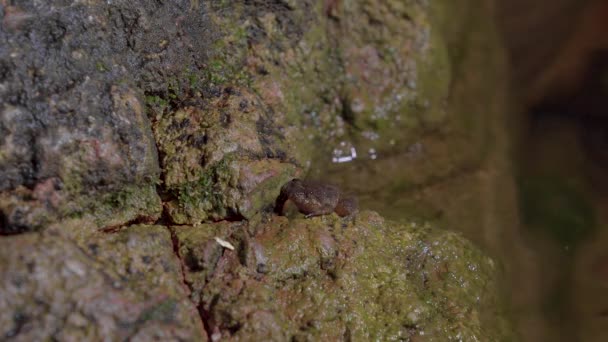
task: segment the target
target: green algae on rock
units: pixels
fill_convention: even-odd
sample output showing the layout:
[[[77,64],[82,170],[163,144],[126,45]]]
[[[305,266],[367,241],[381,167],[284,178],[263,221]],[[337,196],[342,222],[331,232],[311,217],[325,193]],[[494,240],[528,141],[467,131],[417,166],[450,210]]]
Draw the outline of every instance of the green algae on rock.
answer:
[[[139,217],[157,218],[160,214],[160,200],[155,191],[147,191],[159,174],[158,162],[149,124],[140,101],[133,90],[124,86],[113,86],[111,90],[114,126],[92,116],[87,117],[89,127],[85,130],[71,129],[56,122],[49,123],[44,132],[21,132],[12,112],[26,113],[15,107],[0,108],[0,121],[8,128],[9,134],[3,137],[5,142],[1,154],[6,156],[6,160],[0,160],[0,164],[8,173],[0,193],[0,209],[6,216],[6,228],[0,227],[1,234],[40,229],[62,218],[94,213],[101,227],[130,221]],[[33,159],[37,169],[36,181],[15,178],[10,167],[16,164],[22,169],[29,166]],[[23,139],[35,139],[36,145],[27,144],[28,156],[21,156]],[[106,201],[105,198],[121,198],[121,201]],[[96,212],[90,208],[100,208],[101,212]],[[15,161],[14,158],[28,160]]]
[[[313,174],[355,192],[362,206],[395,220],[416,219],[463,231],[470,238],[481,244],[492,244],[491,250],[499,249],[503,232],[518,224],[509,148],[510,138],[506,60],[492,17],[492,1],[369,1],[347,1],[341,11],[349,13],[332,26],[351,49],[343,52],[345,65],[350,64],[352,79],[344,83],[347,90],[353,89],[352,95],[344,97],[352,102],[362,92],[360,113],[349,110],[344,114],[356,125],[347,125],[344,133],[325,145],[334,148],[313,161]],[[389,79],[381,74],[385,70],[400,70],[407,65],[408,74],[393,72]],[[331,156],[352,156],[351,147],[356,151],[356,158],[334,158],[333,161],[351,161],[328,163]],[[367,90],[374,82],[383,82],[377,92]],[[384,119],[372,119],[375,110],[383,110]],[[402,51],[401,59],[393,59],[388,51]],[[398,98],[391,98],[389,90],[405,95]],[[391,39],[395,32],[407,32],[398,38]],[[355,27],[351,31],[340,27]],[[367,25],[366,18],[375,25]],[[399,14],[403,19],[394,19]]]
[[[191,224],[237,216],[248,218],[263,208],[277,195],[281,185],[296,173],[296,167],[287,160],[280,147],[271,143],[273,134],[260,128],[265,119],[265,110],[255,94],[245,89],[230,86],[201,109],[189,107],[164,114],[154,125],[154,129],[163,167],[163,184],[167,192],[173,197],[167,204],[168,212],[174,223]]]
[[[126,2],[109,3],[100,1],[55,3],[24,1],[17,4],[0,4],[2,26],[0,37],[0,75],[0,183],[2,222],[1,233],[15,233],[41,229],[53,222],[74,215],[91,214],[92,203],[107,195],[122,197],[133,196],[154,207],[132,207],[123,212],[121,207],[112,207],[115,221],[99,219],[101,225],[130,222],[140,216],[159,216],[161,208],[158,194],[146,190],[158,183],[159,170],[155,144],[143,103],[144,95],[165,92],[168,79],[179,70],[190,69],[204,53],[213,34],[204,34],[210,26],[205,17],[188,11],[188,1],[178,1],[164,4],[146,2],[136,5]],[[188,29],[175,26],[175,18],[180,16]],[[143,191],[121,191],[128,186],[142,187]],[[184,40],[189,40],[187,54],[182,47]]]
[[[248,340],[278,340],[457,339],[508,340],[494,284],[494,264],[457,235],[408,224],[393,224],[372,213],[362,212],[351,221],[330,215],[309,220],[291,220],[265,215],[285,182],[327,158],[326,152],[347,139],[360,150],[393,151],[391,140],[417,141],[426,130],[453,133],[444,102],[453,76],[446,44],[434,26],[428,1],[367,0],[334,2],[330,9],[325,1],[184,1],[80,2],[64,6],[25,2],[7,31],[0,30],[0,42],[11,48],[0,51],[0,92],[10,103],[0,109],[0,222],[3,232],[16,233],[47,227],[46,232],[0,239],[1,286],[0,299],[8,310],[0,314],[1,337],[16,335],[28,338],[124,339],[129,338],[203,340],[207,337]],[[424,142],[426,167],[403,173],[402,181],[419,185],[480,156],[470,148],[467,129]],[[356,178],[344,177],[347,189],[391,185],[390,179]],[[122,226],[133,220],[155,221],[163,207],[166,215],[160,222],[177,226]],[[421,150],[407,148],[406,162],[417,159]],[[65,221],[68,216],[92,220],[95,224]],[[93,231],[107,225],[116,227],[106,235]],[[107,330],[97,330],[90,320],[107,323]],[[215,238],[229,241],[236,250],[225,249]],[[464,150],[453,156],[445,141]],[[17,148],[34,141],[34,150]],[[24,57],[27,63],[19,63],[12,55]],[[393,163],[394,170],[404,171],[401,164]],[[43,66],[30,73],[29,65]],[[39,36],[44,48],[36,49]]]
[[[218,46],[221,53],[235,57],[248,73],[249,86],[272,115],[271,127],[279,127],[285,140],[293,142],[294,148],[282,148],[297,166],[306,170],[311,164],[316,177],[322,175],[359,194],[364,205],[392,214],[405,206],[429,220],[438,209],[436,202],[420,208],[416,201],[402,196],[403,192],[417,190],[479,168],[490,148],[489,139],[501,133],[489,134],[490,126],[486,114],[500,115],[501,97],[490,94],[492,90],[479,75],[500,79],[504,70],[488,17],[487,5],[434,2],[364,0],[332,2],[330,18],[322,2],[300,1],[291,6],[265,3],[254,6],[240,2],[224,3],[221,17],[213,20],[222,27],[223,35]],[[355,160],[351,163],[329,165],[332,157],[336,160]],[[450,16],[455,6],[460,15],[454,18]],[[464,72],[469,69],[479,71],[472,76]],[[462,34],[467,30],[475,31],[470,34]],[[484,58],[486,52],[494,58]],[[477,184],[466,184],[477,189]],[[472,23],[468,16],[476,18]]]
[[[226,222],[196,227],[174,227],[182,256],[189,255],[186,265],[186,279],[196,289],[195,293],[213,334],[227,340],[357,340],[423,340],[450,339],[506,341],[512,338],[508,323],[503,318],[503,307],[494,289],[498,271],[493,261],[457,234],[433,229],[427,226],[405,225],[386,221],[374,212],[362,212],[352,219],[342,219],[332,215],[308,219],[289,219],[276,216],[250,230],[241,223]],[[222,248],[212,237],[219,235],[230,240],[238,248],[234,251]]]

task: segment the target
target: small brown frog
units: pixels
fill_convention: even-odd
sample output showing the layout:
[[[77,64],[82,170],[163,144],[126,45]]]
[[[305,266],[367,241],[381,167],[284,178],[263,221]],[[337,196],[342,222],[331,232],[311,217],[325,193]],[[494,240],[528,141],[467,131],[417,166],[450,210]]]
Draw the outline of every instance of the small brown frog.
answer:
[[[340,190],[337,186],[330,184],[321,182],[293,179],[282,187],[276,202],[275,210],[280,215],[284,215],[286,201],[290,200],[297,207],[299,212],[309,217],[324,215],[334,212],[342,217],[351,215],[357,211],[357,199],[351,196],[343,196]]]

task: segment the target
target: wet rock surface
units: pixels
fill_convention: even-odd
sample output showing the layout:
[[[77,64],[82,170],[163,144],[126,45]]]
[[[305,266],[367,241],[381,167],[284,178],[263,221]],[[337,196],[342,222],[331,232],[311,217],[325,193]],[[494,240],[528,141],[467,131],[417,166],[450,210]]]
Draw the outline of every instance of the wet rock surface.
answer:
[[[325,163],[332,148],[392,150],[393,138],[414,142],[424,132],[450,126],[445,114],[450,72],[444,43],[428,21],[434,10],[424,1],[183,1],[108,1],[0,2],[0,235],[0,256],[0,339],[60,339],[293,340],[442,339],[446,337],[487,340],[509,339],[497,295],[492,262],[459,236],[422,227],[392,223],[369,211],[342,219],[333,214],[308,220],[280,218],[271,214],[282,185]],[[417,184],[446,169],[432,162],[434,156],[451,154],[443,137],[407,155],[408,163],[430,148],[426,166],[403,175]],[[361,189],[391,184],[383,181],[354,179],[345,174],[342,190]],[[453,163],[477,158],[476,149]],[[390,159],[379,168],[396,170]],[[461,142],[448,133],[445,141]]]
[[[0,205],[6,219],[4,233],[36,229],[64,215],[81,215],[95,209],[108,209],[114,214],[107,217],[95,214],[101,225],[123,223],[139,216],[159,216],[160,202],[154,191],[146,191],[157,182],[159,175],[157,154],[144,102],[144,93],[165,91],[169,76],[194,65],[195,56],[205,56],[204,16],[183,16],[188,8],[185,3],[160,4],[152,2],[137,6],[124,2],[90,2],[22,2],[17,5],[1,5],[2,28],[0,35],[0,126],[3,133],[0,143],[0,189],[3,200]],[[49,187],[45,182],[52,182],[51,201],[37,195],[36,187]],[[138,209],[121,212],[119,207],[127,203],[131,206],[136,201],[143,202]],[[110,192],[122,200],[100,203],[100,198]],[[180,17],[186,28],[175,24]],[[196,34],[202,38],[190,41],[189,37]],[[117,221],[115,215],[124,216]]]
[[[196,227],[175,227],[180,252],[186,263],[186,281],[193,290],[192,299],[197,301],[212,337],[230,340],[392,340],[477,339],[501,340],[510,337],[508,324],[500,319],[499,298],[491,289],[495,284],[495,264],[458,235],[415,225],[405,226],[386,221],[374,212],[364,212],[351,219],[342,219],[335,215],[306,219],[291,220],[275,216],[253,228],[240,223],[221,223]],[[236,246],[235,250],[224,248],[213,239],[218,236]],[[492,321],[495,330],[484,330],[484,320]]]
[[[172,222],[180,224],[192,224],[212,220],[248,218],[266,207],[274,198],[283,183],[292,178],[296,171],[296,166],[293,161],[289,161],[284,151],[273,151],[262,137],[267,137],[265,132],[260,132],[259,126],[264,124],[265,108],[256,95],[249,90],[238,88],[227,88],[215,98],[198,108],[187,107],[163,116],[154,124],[155,132],[164,172],[163,182],[167,196],[166,207]]]
[[[70,340],[126,339],[131,340],[167,339],[190,340],[347,340],[392,339],[429,340],[449,338],[472,340],[509,340],[512,336],[496,289],[497,269],[491,259],[457,234],[417,225],[401,225],[385,220],[376,213],[365,211],[353,217],[341,218],[335,214],[309,219],[290,219],[273,215],[256,224],[244,222],[223,222],[189,226],[134,225],[112,233],[100,233],[91,222],[77,220],[51,226],[45,232],[6,237],[0,240],[0,308],[1,336],[6,339],[25,340],[52,338]]]
[[[411,2],[365,0],[353,2],[330,1],[210,3],[184,0],[165,4],[152,3],[136,6],[127,2],[48,5],[30,4],[3,6],[3,48],[0,54],[2,69],[0,132],[5,133],[0,143],[0,209],[4,215],[2,233],[13,233],[37,229],[65,217],[92,216],[102,228],[132,222],[154,222],[160,218],[163,206],[171,223],[194,224],[211,220],[248,218],[267,208],[266,202],[280,189],[281,184],[315,165],[314,170],[326,170],[341,185],[367,196],[387,188],[407,191],[476,167],[480,157],[487,126],[469,126],[471,113],[463,116],[448,108],[451,78],[463,67],[450,62],[448,51],[452,37],[443,37],[441,24],[448,5]],[[326,167],[331,159],[341,162],[359,158],[363,163]],[[477,83],[458,83],[452,88],[458,90]],[[391,192],[383,201],[401,202]],[[369,198],[364,203],[380,210]]]
[[[173,252],[170,233],[166,228],[158,226],[131,226],[118,233],[112,234],[94,233],[94,224],[77,221],[51,227],[44,235],[31,234],[0,238],[0,272],[1,276],[0,307],[0,335],[2,339],[22,341],[51,339],[76,341],[81,340],[202,340],[206,337],[195,307],[187,298],[188,290],[182,282],[181,263]]]

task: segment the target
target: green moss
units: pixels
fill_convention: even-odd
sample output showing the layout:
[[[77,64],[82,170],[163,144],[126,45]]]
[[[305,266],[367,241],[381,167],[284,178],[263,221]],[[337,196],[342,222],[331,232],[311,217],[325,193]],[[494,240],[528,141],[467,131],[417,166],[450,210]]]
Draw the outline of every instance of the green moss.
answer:
[[[242,23],[237,19],[243,10],[242,5],[237,3],[230,3],[232,15],[224,15],[213,18],[221,33],[221,37],[214,42],[211,57],[207,63],[205,71],[205,80],[208,86],[217,86],[225,84],[250,85],[250,76],[244,66],[244,62],[248,51],[248,40],[246,27],[247,23]],[[228,6],[228,2],[211,5],[220,11]]]
[[[162,208],[160,200],[156,191],[155,185],[146,185],[142,184],[126,186],[122,189],[103,193],[97,193],[78,196],[59,210],[60,216],[72,218],[90,217],[99,227],[103,227],[117,225],[124,223],[139,217],[149,217],[150,220],[154,220],[159,217]]]
[[[106,72],[110,70],[106,65],[105,63],[101,61],[97,61],[95,65],[97,70],[97,71],[102,72]]]
[[[249,74],[244,69],[241,62],[237,62],[230,60],[225,55],[220,55],[211,61],[205,71],[205,80],[208,86],[217,86],[226,84],[248,86],[251,82]]]
[[[145,100],[146,110],[148,114],[163,114],[169,107],[169,101],[168,101],[157,95],[146,95]],[[152,116],[157,116],[155,115],[149,115]]]
[[[247,315],[239,315],[239,308],[251,306],[269,308],[273,321],[284,322],[283,332],[307,340],[333,340],[342,338],[347,334],[354,341],[378,340],[389,341],[423,334],[431,339],[450,340],[459,336],[466,340],[509,340],[511,332],[502,311],[504,307],[494,292],[496,268],[492,260],[486,257],[476,248],[457,234],[433,229],[427,225],[398,224],[384,220],[375,213],[364,211],[354,218],[344,219],[331,215],[309,219],[285,219],[275,217],[252,230],[260,232],[244,245],[247,262],[238,266],[238,270],[232,270],[243,280],[244,288],[232,297],[221,289],[225,276],[221,275],[210,281],[214,286],[203,287],[202,300],[209,301],[219,295],[219,304],[213,308],[215,317],[237,324],[249,324]],[[264,262],[265,276],[256,282],[247,282],[246,264],[257,269],[260,262]],[[190,240],[189,245],[200,245]]]
[[[164,107],[168,106],[168,102],[160,97],[155,95],[156,96],[151,96],[149,95],[145,97],[146,104],[149,105],[154,105]]]
[[[233,171],[230,166],[234,159],[234,155],[228,155],[219,162],[206,168],[196,181],[179,184],[169,190],[177,197],[179,209],[173,214],[178,223],[197,222],[206,221],[209,217],[216,218],[220,218],[227,215],[227,211],[228,203],[226,203],[228,189],[234,185],[234,176]]]
[[[150,320],[165,322],[169,322],[173,321],[175,315],[177,310],[177,302],[173,299],[168,299],[146,310],[142,313],[138,319],[138,322],[144,323]]]
[[[186,74],[187,80],[188,78],[189,85],[191,89],[197,89],[203,86],[203,85],[200,78],[196,73],[192,72],[187,72]]]
[[[75,195],[79,194],[83,192],[83,187],[82,180],[79,175],[71,174],[70,175],[64,176],[62,178],[63,184],[63,188],[67,193],[71,195]]]

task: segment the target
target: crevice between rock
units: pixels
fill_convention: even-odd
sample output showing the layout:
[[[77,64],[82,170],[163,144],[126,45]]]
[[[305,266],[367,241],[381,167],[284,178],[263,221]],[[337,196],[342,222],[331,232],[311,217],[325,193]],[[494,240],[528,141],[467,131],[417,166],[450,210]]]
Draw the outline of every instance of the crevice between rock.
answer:
[[[195,306],[199,315],[200,323],[203,330],[207,334],[208,341],[212,341],[211,335],[211,331],[208,320],[207,316],[202,308],[202,304],[197,304],[191,297],[193,290],[191,284],[187,281],[186,276],[186,265],[180,253],[180,243],[174,228],[169,226],[165,226],[168,230],[170,234],[173,247],[173,251],[178,260],[180,264],[181,280],[183,284],[187,290],[187,295],[189,299]]]

